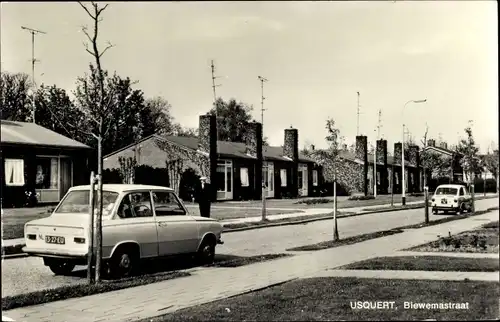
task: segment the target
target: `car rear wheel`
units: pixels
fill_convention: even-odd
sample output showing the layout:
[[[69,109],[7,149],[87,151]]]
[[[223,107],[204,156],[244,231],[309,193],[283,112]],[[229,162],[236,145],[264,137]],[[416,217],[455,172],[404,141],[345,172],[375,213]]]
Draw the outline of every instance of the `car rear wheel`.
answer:
[[[215,238],[206,237],[203,241],[198,250],[197,255],[197,261],[199,264],[206,265],[211,264],[214,262],[215,254],[215,249],[216,245]]]
[[[109,273],[110,277],[116,278],[120,278],[132,276],[136,272],[139,256],[138,252],[132,247],[121,247],[115,251],[109,263]]]
[[[461,203],[457,211],[458,216],[459,215],[464,213],[465,211],[465,207],[464,203]]]
[[[56,259],[50,259],[52,260],[48,260],[47,266],[49,267],[52,272],[56,275],[68,275],[72,272],[76,265],[66,260]]]

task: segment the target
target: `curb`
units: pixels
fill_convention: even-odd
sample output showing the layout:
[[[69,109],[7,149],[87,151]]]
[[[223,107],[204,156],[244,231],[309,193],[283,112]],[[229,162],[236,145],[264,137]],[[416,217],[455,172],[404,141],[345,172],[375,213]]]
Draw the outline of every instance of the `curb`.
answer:
[[[295,225],[304,224],[317,221],[332,219],[332,215],[329,214],[322,217],[318,217],[309,219],[300,220],[298,221],[271,223],[263,225],[259,225],[237,228],[230,228],[226,230],[223,230],[223,233],[230,233],[243,231],[257,229],[273,227],[282,226]],[[348,213],[341,215],[337,216],[337,218],[345,218],[366,215],[385,212],[402,211],[407,210],[411,210],[415,209],[424,208],[424,205],[413,206],[413,207],[389,209],[371,211],[352,213]]]
[[[269,224],[252,226],[237,228],[228,228],[227,230],[223,230],[223,233],[229,233],[257,229],[274,227],[283,226],[305,224],[312,222],[324,220],[332,219],[332,215],[328,214],[323,217],[319,217],[297,221],[270,223]],[[404,208],[391,208],[368,211],[364,211],[355,213],[347,213],[343,215],[338,216],[337,218],[345,218],[378,213],[385,212],[402,211],[407,210],[420,209],[426,206],[422,204],[415,204]],[[476,198],[476,200],[482,200],[498,198],[498,196],[489,196],[485,197]],[[338,209],[339,212],[342,213],[342,209]]]

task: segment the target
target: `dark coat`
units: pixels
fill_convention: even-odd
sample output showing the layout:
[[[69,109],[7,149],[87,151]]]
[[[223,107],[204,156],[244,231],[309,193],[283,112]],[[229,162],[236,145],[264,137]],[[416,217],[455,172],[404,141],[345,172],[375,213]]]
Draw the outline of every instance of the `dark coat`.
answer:
[[[205,183],[203,189],[200,181],[196,186],[195,191],[195,201],[200,204],[206,204],[211,202],[212,201],[211,194],[211,186],[209,183]]]

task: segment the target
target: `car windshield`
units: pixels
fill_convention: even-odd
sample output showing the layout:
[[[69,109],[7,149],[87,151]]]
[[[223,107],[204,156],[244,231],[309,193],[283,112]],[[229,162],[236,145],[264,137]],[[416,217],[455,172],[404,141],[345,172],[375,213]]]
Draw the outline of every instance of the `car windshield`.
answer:
[[[75,190],[68,193],[58,206],[55,211],[55,213],[78,213],[80,214],[89,213],[89,199],[90,191],[86,190]],[[103,216],[106,216],[110,214],[117,199],[119,193],[107,191],[103,191]],[[94,209],[98,208],[97,207],[98,203],[97,192],[94,195]]]
[[[458,191],[458,189],[456,188],[445,187],[441,187],[436,190],[436,195],[456,195]]]

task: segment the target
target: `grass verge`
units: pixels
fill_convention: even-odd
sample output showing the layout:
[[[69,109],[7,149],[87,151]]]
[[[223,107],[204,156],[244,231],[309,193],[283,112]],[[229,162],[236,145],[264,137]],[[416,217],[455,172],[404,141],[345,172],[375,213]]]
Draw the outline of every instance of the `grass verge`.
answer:
[[[499,289],[497,283],[473,281],[382,280],[376,279],[340,278],[315,278],[298,280],[262,290],[179,310],[159,317],[145,319],[139,322],[194,321],[302,321],[331,320],[333,316],[338,321],[346,320],[357,321],[384,321],[397,320],[401,321],[433,319],[440,320],[459,320],[464,321],[494,319],[498,317],[498,304]],[[418,303],[468,303],[468,309],[408,309],[404,303]],[[369,301],[374,304],[378,301],[394,301],[394,309],[360,309],[356,306],[363,303],[357,301]]]
[[[153,275],[148,275],[113,281],[103,281],[102,283],[93,285],[83,284],[64,286],[52,289],[38,291],[2,298],[2,310],[8,310],[21,307],[37,305],[56,301],[88,296],[138,286],[145,285],[153,283],[192,275],[187,272],[180,271],[176,272],[161,273]]]
[[[391,206],[386,206],[367,208],[366,208],[361,211],[394,211],[401,210],[414,209],[423,208],[425,204],[424,202],[420,202],[422,203],[413,204],[402,206],[403,205]]]
[[[315,244],[296,247],[288,249],[286,251],[313,251],[344,246],[353,244],[361,242],[372,239],[384,237],[404,232],[402,231],[404,230],[396,229],[389,230],[371,233],[355,236],[343,239],[336,241],[330,240]]]
[[[56,301],[93,295],[107,292],[159,282],[176,278],[190,276],[191,274],[185,270],[195,267],[194,262],[185,260],[173,262],[172,266],[162,266],[163,261],[158,261],[151,263],[153,265],[146,265],[142,275],[132,277],[118,280],[105,280],[100,284],[96,285],[80,284],[64,286],[51,289],[10,296],[2,298],[2,310],[8,310],[21,307],[37,305]],[[268,254],[246,257],[241,257],[221,255],[217,256],[213,264],[205,265],[205,267],[222,267],[227,268],[238,267],[285,257],[289,257],[294,255],[279,253],[277,254]],[[87,272],[83,270],[72,273],[75,276],[85,278]],[[185,269],[177,271],[171,271],[175,269]],[[172,270],[167,272],[164,270]]]
[[[303,221],[314,220],[318,220],[332,218],[332,212],[327,214],[309,215],[289,218],[285,218],[274,220],[269,220],[261,221],[263,220],[252,222],[248,222],[229,224],[224,224],[224,231],[230,231],[236,229],[265,226],[277,226],[285,224],[294,223],[299,223]],[[338,212],[338,218],[344,217],[353,214],[352,212]]]
[[[411,251],[434,252],[456,252],[479,253],[498,253],[499,249],[499,221],[495,221],[483,225],[481,227],[454,235],[442,236],[437,236],[437,240],[407,249]]]
[[[16,245],[2,246],[2,256],[9,255],[19,254],[23,253],[22,250],[22,248],[26,245],[22,244],[20,244]]]
[[[500,264],[498,259],[486,258],[468,258],[454,257],[432,256],[398,256],[394,257],[390,257],[379,257],[357,262],[344,266],[338,268],[338,269],[361,270],[395,270],[418,271],[447,271],[470,272],[498,272]]]
[[[379,238],[401,233],[406,229],[410,229],[421,228],[440,224],[483,214],[494,210],[498,210],[498,207],[493,207],[482,211],[478,211],[474,213],[466,214],[443,218],[438,220],[431,221],[428,223],[422,223],[395,228],[390,230],[371,233],[354,236],[336,241],[329,240],[315,244],[308,245],[287,249],[287,251],[312,251],[354,244],[368,240]],[[413,250],[412,248],[407,250]]]

